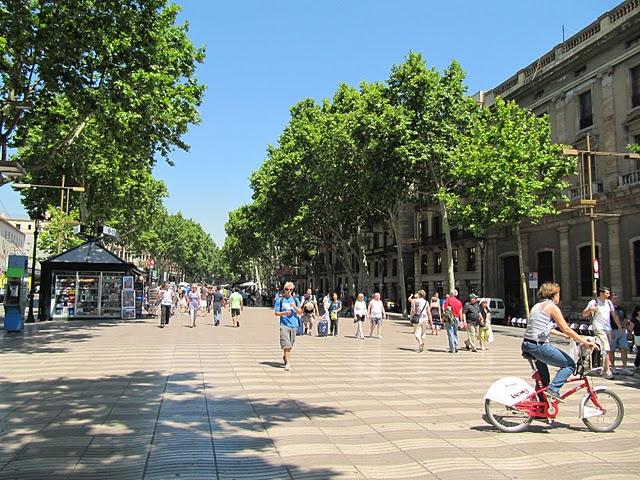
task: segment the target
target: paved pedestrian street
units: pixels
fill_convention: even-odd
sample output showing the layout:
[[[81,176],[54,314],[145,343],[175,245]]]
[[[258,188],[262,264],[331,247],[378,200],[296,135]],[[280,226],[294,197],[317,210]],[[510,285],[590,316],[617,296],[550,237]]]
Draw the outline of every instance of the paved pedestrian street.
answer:
[[[490,384],[499,377],[513,375],[529,378],[529,366],[518,354],[522,330],[497,326],[496,340],[488,352],[448,354],[445,335],[427,336],[425,352],[418,353],[410,325],[397,319],[386,322],[382,338],[355,339],[352,320],[340,319],[340,337],[299,337],[293,352],[291,373],[282,369],[277,320],[267,308],[245,308],[238,329],[230,327],[229,313],[224,312],[224,326],[212,327],[210,317],[200,318],[196,329],[187,328],[187,315],[174,316],[169,327],[161,329],[155,319],[128,321],[75,321],[29,325],[24,334],[0,334],[0,479],[119,479],[123,478],[312,479],[352,478],[393,479],[620,479],[640,478],[640,377],[620,377],[613,381],[596,378],[596,384],[606,384],[622,397],[626,411],[622,426],[612,434],[591,433],[578,418],[579,393],[562,405],[559,419],[552,427],[536,421],[527,433],[509,434],[498,432],[483,419],[483,396]]]

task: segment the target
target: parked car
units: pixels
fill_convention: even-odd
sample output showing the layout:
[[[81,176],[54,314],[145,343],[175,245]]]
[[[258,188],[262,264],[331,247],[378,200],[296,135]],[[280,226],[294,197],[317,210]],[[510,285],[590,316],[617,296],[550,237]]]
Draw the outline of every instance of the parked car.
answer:
[[[505,318],[505,304],[503,300],[499,298],[489,298],[489,307],[491,314],[492,321],[496,323],[500,322],[500,323],[504,322]]]

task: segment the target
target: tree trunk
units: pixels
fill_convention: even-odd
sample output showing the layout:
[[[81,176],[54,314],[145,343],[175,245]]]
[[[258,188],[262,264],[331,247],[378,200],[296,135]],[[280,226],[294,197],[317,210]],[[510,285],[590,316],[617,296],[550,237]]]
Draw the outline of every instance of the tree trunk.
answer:
[[[443,231],[445,238],[446,247],[447,255],[447,274],[448,288],[447,292],[451,292],[455,287],[455,273],[454,271],[451,236],[451,233],[446,206],[441,202],[440,204],[443,222]]]
[[[516,233],[518,250],[519,266],[520,281],[523,300],[523,304],[525,316],[528,321],[529,318],[529,314],[528,293],[525,274],[524,270],[524,266],[522,246],[520,227],[519,224],[516,228]]]
[[[404,270],[404,265],[402,251],[402,237],[399,226],[398,212],[398,208],[396,208],[394,213],[390,208],[389,212],[390,218],[390,224],[395,236],[398,261],[398,271],[400,278],[402,312],[403,318],[407,318],[407,295]]]

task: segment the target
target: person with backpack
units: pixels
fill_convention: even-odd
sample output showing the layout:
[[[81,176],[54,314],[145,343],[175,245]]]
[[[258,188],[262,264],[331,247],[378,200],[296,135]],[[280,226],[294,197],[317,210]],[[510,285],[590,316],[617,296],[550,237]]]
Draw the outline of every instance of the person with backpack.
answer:
[[[296,337],[296,333],[300,322],[299,317],[302,313],[302,309],[299,302],[291,295],[295,285],[291,282],[286,282],[283,289],[283,294],[276,299],[274,306],[274,312],[277,317],[280,317],[280,345],[283,352],[283,360],[284,368],[287,372],[291,370],[290,358],[292,349],[294,345]]]
[[[583,312],[583,317],[587,318],[591,317],[594,335],[600,340],[604,361],[603,376],[608,379],[613,379],[614,377],[611,367],[613,354],[611,346],[613,335],[611,324],[611,318],[618,329],[622,329],[623,326],[616,313],[615,308],[610,299],[611,293],[608,287],[602,286],[598,288],[598,297],[589,301]]]

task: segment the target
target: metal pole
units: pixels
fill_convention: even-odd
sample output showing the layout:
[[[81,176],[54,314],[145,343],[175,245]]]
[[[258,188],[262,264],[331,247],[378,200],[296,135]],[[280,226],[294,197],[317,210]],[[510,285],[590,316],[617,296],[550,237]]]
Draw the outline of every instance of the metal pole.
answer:
[[[590,207],[590,233],[591,253],[592,295],[594,299],[597,295],[597,280],[595,277],[594,267],[596,258],[596,248],[595,225],[595,215],[593,203]],[[586,154],[587,158],[587,175],[589,200],[593,201],[592,170],[591,172],[592,162],[590,151],[590,137],[588,134],[586,138],[587,146]]]
[[[33,311],[34,309],[35,282],[35,269],[37,249],[37,242],[39,230],[39,220],[36,218],[34,228],[34,234],[32,255],[31,276],[29,307],[28,315],[26,321],[28,323],[34,323],[35,319]]]
[[[61,191],[60,208],[61,213],[64,213],[64,206],[65,184],[65,180],[66,176],[62,175]],[[61,253],[62,247],[62,228],[65,227],[60,226],[58,234],[57,245],[57,254]],[[66,216],[64,220],[66,226]]]

